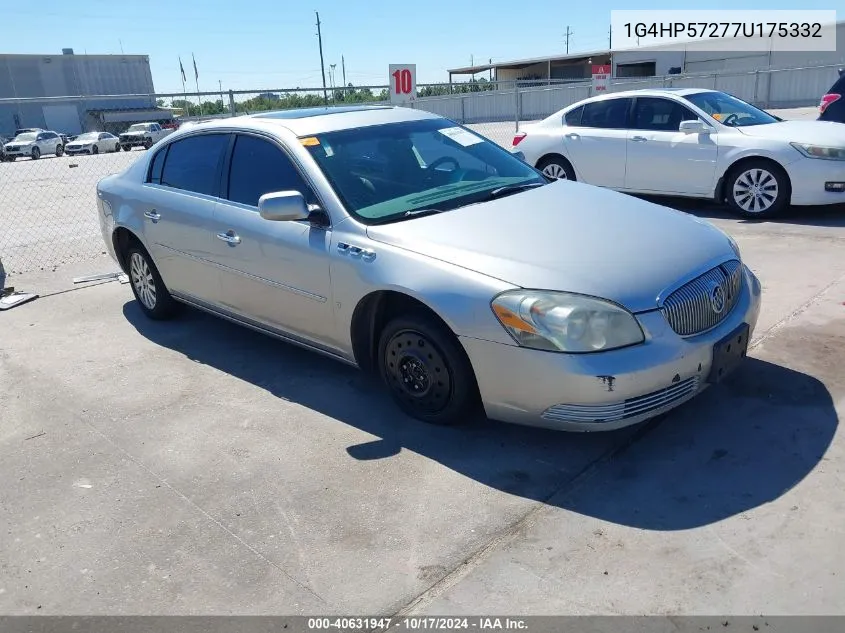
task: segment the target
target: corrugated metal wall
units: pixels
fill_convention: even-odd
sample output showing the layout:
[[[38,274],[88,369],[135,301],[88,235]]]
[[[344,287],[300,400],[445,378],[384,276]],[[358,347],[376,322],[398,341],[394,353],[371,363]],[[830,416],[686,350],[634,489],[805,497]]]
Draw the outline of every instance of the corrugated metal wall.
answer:
[[[78,129],[55,130],[64,133],[77,133],[86,128],[87,111],[154,107],[156,101],[149,97],[124,97],[117,99],[89,99],[84,95],[147,95],[155,92],[148,57],[135,55],[0,55],[0,98],[15,99],[46,97],[82,97],[82,99],[54,99],[49,104],[26,102],[7,102],[0,105],[0,134],[10,135],[18,127],[49,127],[44,115],[44,105],[77,107],[79,123]]]

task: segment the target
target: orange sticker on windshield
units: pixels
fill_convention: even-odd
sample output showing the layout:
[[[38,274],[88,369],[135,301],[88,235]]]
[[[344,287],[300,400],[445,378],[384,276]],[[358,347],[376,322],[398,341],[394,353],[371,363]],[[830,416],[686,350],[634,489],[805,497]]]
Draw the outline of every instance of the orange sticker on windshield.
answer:
[[[720,122],[723,117],[724,116],[720,113],[714,113],[710,115],[716,120]]]
[[[306,147],[320,146],[320,140],[316,137],[306,137],[300,139],[301,144]]]

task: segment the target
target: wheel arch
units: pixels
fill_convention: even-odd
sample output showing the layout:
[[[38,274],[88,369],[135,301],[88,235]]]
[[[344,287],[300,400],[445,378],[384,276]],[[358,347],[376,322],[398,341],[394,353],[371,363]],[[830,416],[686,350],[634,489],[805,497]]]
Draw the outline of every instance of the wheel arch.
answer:
[[[128,274],[126,255],[129,248],[134,245],[138,246],[144,250],[151,259],[152,256],[139,237],[132,231],[126,227],[122,226],[117,226],[112,233],[112,244],[116,259],[122,271]]]
[[[770,162],[782,172],[786,179],[786,184],[791,200],[792,186],[789,174],[785,166],[778,160],[770,156],[763,154],[753,154],[739,157],[732,161],[724,170],[718,179],[714,196],[716,202],[721,203],[725,202],[727,198],[727,191],[726,189],[729,176],[732,172],[745,164],[757,161],[763,161]]]
[[[399,289],[381,289],[370,292],[359,300],[353,311],[350,326],[350,337],[355,363],[366,372],[371,372],[375,369],[380,332],[392,317],[402,314],[413,313],[423,314],[434,319],[456,338],[459,348],[464,348],[453,326],[430,305],[421,299]]]

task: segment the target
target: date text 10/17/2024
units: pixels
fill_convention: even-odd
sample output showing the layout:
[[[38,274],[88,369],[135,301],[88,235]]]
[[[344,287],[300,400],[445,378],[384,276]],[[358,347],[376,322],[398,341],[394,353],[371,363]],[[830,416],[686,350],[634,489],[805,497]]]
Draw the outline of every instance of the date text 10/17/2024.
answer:
[[[309,618],[307,622],[307,630],[346,631],[351,631],[422,630],[440,631],[455,630],[472,630],[487,631],[502,630],[527,631],[528,627],[525,619],[508,617],[430,617],[422,616],[416,617],[406,616],[404,617],[362,617],[336,618],[332,617],[316,618]]]

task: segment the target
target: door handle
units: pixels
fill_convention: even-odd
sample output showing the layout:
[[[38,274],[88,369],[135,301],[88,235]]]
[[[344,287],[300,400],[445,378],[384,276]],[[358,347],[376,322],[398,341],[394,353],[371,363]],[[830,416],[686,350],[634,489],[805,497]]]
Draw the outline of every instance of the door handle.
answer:
[[[646,142],[648,139],[646,137],[640,136],[634,136],[630,139],[635,142]]]
[[[144,212],[144,216],[149,219],[153,220],[154,222],[159,220],[161,219],[161,215],[154,209],[149,211]]]
[[[576,139],[580,138],[580,135],[576,133],[572,132],[574,133],[568,133],[564,135],[566,137],[564,138],[572,139]]]
[[[241,243],[241,238],[231,230],[230,230],[225,233],[219,233],[215,236],[219,239],[231,245],[237,245]]]

